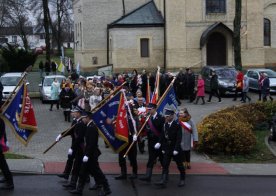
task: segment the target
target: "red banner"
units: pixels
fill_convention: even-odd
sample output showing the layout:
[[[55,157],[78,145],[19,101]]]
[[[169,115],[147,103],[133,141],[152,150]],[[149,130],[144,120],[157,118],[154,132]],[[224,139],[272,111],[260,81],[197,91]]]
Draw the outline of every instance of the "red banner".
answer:
[[[116,123],[116,130],[115,135],[117,138],[126,142],[128,142],[128,125],[127,114],[126,101],[124,97],[123,93],[121,93],[119,106],[118,111],[118,113]]]

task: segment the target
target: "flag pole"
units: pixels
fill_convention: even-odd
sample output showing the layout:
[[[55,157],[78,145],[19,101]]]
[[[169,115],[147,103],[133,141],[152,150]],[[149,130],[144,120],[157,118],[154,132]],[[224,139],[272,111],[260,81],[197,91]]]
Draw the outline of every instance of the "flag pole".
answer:
[[[27,73],[31,71],[32,69],[32,65],[28,66],[21,76],[21,77],[19,81],[11,93],[7,99],[3,104],[1,107],[1,110],[0,111],[3,111],[4,107],[6,107],[8,104],[10,100],[14,94],[17,89],[21,84],[27,75]]]
[[[92,112],[94,112],[99,109],[100,109],[101,106],[113,95],[120,91],[122,87],[127,83],[125,81],[123,84],[116,89],[104,99],[99,103],[98,104],[95,108],[92,109]],[[75,125],[65,130],[61,135],[61,139],[63,138],[73,129]],[[58,143],[58,141],[55,141],[54,143],[43,152],[43,154],[47,153],[50,149]]]
[[[76,124],[74,124],[74,125],[67,129],[61,134],[61,138],[59,139],[65,138],[63,137],[67,136],[68,133],[74,128]],[[52,145],[49,145],[51,146],[47,148],[43,153],[44,154],[48,152],[52,147],[56,145],[59,141],[55,141]]]
[[[158,108],[168,93],[170,89],[173,85],[176,78],[175,76],[174,79],[173,79],[168,87],[158,102],[156,110],[157,108],[158,110]],[[149,119],[151,116],[152,115],[148,115],[145,121],[137,134],[137,138],[140,135]],[[132,141],[132,142],[129,147],[125,153],[123,157],[124,157],[125,159],[128,154],[130,150],[136,141]]]

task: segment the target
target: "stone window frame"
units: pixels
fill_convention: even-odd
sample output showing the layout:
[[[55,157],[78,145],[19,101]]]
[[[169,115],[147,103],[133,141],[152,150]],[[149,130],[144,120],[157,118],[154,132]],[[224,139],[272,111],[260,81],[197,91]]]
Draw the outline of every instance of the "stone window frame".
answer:
[[[266,18],[264,18],[264,46],[266,46],[270,47],[271,45],[271,23],[270,19]]]
[[[150,56],[150,38],[148,37],[144,37],[140,38],[140,57],[143,58],[149,58]],[[146,48],[147,50],[144,54],[143,47],[142,43],[143,45],[142,41],[147,41],[147,48]]]
[[[206,0],[205,3],[205,8],[206,14],[226,14],[227,10],[227,1],[225,0]],[[214,5],[212,6],[211,4],[213,3]],[[209,4],[209,8],[208,6]]]

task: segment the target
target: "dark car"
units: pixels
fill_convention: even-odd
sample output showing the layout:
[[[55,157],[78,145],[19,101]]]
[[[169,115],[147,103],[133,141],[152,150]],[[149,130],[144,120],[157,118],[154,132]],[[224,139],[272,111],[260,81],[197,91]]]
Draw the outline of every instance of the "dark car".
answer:
[[[215,71],[218,77],[219,89],[219,91],[220,95],[231,94],[235,92],[236,88],[235,86],[236,82],[236,78],[237,72],[234,67],[226,66],[206,66],[202,68],[201,73],[203,78],[205,82],[205,90],[206,92],[210,92],[211,91],[210,86],[211,72],[214,71]]]

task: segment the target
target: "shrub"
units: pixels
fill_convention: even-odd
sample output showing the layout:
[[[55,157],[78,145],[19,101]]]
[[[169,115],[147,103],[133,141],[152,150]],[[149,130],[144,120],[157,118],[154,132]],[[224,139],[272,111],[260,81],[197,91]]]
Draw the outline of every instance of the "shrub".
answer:
[[[250,108],[245,108],[231,107],[226,109],[210,115],[203,120],[198,126],[199,138],[198,146],[198,150],[210,154],[220,154],[220,153],[233,155],[238,154],[246,154],[250,152],[254,147],[256,143],[256,138],[253,132],[253,126],[250,122],[258,121],[262,119],[254,115],[249,118],[248,111],[253,106],[247,106]],[[263,115],[260,113],[261,117]]]

